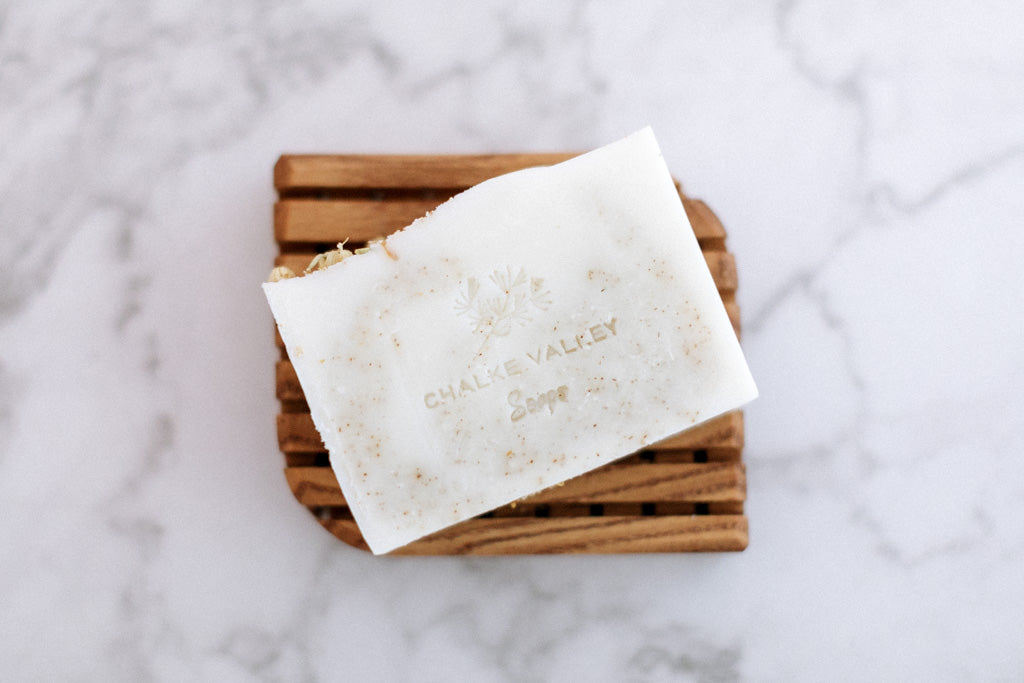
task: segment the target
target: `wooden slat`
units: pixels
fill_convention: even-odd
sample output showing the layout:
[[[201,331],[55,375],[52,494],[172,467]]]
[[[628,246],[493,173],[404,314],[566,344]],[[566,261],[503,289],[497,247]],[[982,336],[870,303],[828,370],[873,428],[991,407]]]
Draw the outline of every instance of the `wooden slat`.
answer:
[[[698,516],[572,517],[530,518],[518,517],[471,519],[393,551],[391,555],[502,555],[515,554],[740,551],[746,548],[748,541],[747,517],[741,515],[696,515]],[[336,536],[351,545],[367,549],[354,521],[347,519],[325,519],[320,522]]]
[[[705,251],[703,255],[719,292],[736,292],[738,281],[737,272],[733,255],[729,252],[713,251]]]
[[[623,465],[611,464],[529,496],[525,501],[531,504],[544,503],[576,503],[661,502],[668,501],[701,502],[744,501],[746,496],[745,470],[741,463],[686,463],[672,464],[650,463],[635,463]],[[346,506],[345,498],[330,467],[287,467],[284,473],[294,496],[305,506]]]
[[[286,454],[293,453],[320,453],[326,451],[319,434],[316,430],[310,414],[306,413],[282,413],[277,415],[277,424],[278,442],[280,450]]]
[[[650,448],[659,449],[741,449],[743,444],[743,424],[741,412],[732,412],[718,417],[706,423],[659,442]],[[327,452],[309,413],[282,413],[277,416],[278,439],[280,449],[286,453]]]
[[[331,467],[286,467],[284,471],[288,484],[297,500],[302,504],[309,507],[322,506],[343,506],[348,505]]]
[[[304,393],[293,366],[291,362],[287,360],[277,361],[275,369],[276,396],[281,401],[305,401]]]
[[[364,242],[387,235],[404,227],[433,209],[447,198],[446,194],[436,199],[406,198],[394,198],[386,200],[362,199],[325,200],[299,199],[280,200],[275,206],[275,239],[279,242],[292,244],[305,242],[332,244],[347,239],[354,242]]]
[[[726,231],[717,217],[704,202],[698,199],[691,199],[680,193],[687,216],[696,235],[703,249],[725,250]]]
[[[743,415],[741,411],[735,411],[718,416],[713,419],[651,445],[649,449],[653,450],[664,449],[672,449],[689,450],[715,448],[733,448],[742,449],[744,442],[744,432]]]
[[[714,502],[743,502],[746,498],[745,465],[735,462],[695,463],[653,463],[621,465],[610,465],[567,481],[563,485],[549,488],[526,498],[530,503],[575,503],[596,504],[613,503]]]
[[[281,194],[306,189],[408,189],[413,188],[464,189],[498,175],[534,166],[555,164],[573,157],[575,153],[533,153],[527,154],[471,155],[283,155],[274,168],[274,185]]]
[[[307,199],[283,199],[275,204],[275,237],[277,241],[291,245],[302,243],[331,244],[347,239],[354,242],[363,242],[387,235],[406,226],[450,197],[447,193],[432,198],[400,197],[381,199],[358,198],[325,200]],[[720,223],[700,200],[683,199],[683,203],[698,241],[704,251],[724,251],[725,232]]]

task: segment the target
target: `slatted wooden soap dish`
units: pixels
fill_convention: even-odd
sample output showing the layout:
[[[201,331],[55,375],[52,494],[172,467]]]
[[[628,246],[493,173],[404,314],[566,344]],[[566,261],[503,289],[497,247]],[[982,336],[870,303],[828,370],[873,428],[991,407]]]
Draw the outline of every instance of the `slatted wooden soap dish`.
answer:
[[[737,410],[558,486],[428,536],[392,553],[420,555],[738,551],[748,546],[748,524],[743,509],[747,485],[742,461],[743,417]],[[274,262],[301,273],[314,255],[345,241],[350,249],[400,229],[455,194],[496,175],[528,167],[558,163],[574,154],[510,154],[477,156],[369,156],[285,155],[276,163],[274,180],[280,200],[275,204],[274,227],[279,254]],[[335,536],[356,548],[367,549],[336,480],[280,336],[275,337],[282,356],[276,367],[276,392],[282,409],[277,418],[278,444],[285,457],[285,476],[294,496]],[[681,199],[737,334],[740,326],[735,297],[737,277],[734,259],[725,246],[726,233],[718,219],[702,201],[688,198],[680,191]]]

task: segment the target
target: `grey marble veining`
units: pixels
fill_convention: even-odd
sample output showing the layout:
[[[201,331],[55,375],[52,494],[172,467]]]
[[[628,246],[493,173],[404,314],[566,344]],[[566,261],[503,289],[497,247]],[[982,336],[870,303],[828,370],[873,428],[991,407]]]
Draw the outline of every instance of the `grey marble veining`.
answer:
[[[1024,235],[1020,197],[1024,182],[1024,12],[1017,3],[812,3],[775,3],[357,3],[10,3],[0,8],[0,591],[0,669],[5,680],[246,681],[385,680],[1018,680],[1024,673],[1024,315]],[[275,439],[270,316],[258,288],[271,263],[271,168],[282,152],[468,152],[587,149],[610,141],[652,123],[673,173],[722,217],[739,264],[744,347],[763,396],[746,411],[751,547],[742,555],[435,559],[371,558],[325,535],[287,491]]]

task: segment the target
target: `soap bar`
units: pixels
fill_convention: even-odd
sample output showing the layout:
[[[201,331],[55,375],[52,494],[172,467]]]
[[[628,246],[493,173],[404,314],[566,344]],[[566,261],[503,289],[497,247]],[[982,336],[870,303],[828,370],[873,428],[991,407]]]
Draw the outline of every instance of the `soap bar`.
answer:
[[[494,178],[461,193],[385,241],[316,273],[265,284],[264,290],[347,503],[371,551],[382,554],[428,534],[574,477],[744,404],[756,396],[756,387],[650,128],[555,166],[526,169]]]

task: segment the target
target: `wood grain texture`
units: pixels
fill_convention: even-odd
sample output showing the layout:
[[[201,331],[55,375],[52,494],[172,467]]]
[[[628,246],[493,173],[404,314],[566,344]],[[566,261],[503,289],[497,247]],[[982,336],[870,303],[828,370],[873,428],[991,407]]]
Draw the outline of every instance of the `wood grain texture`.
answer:
[[[741,411],[734,411],[722,415],[675,435],[652,444],[650,448],[655,450],[678,449],[743,448],[744,442],[744,426],[743,415]]]
[[[283,155],[274,168],[274,184],[279,193],[286,195],[291,191],[310,189],[314,190],[417,189],[421,188],[463,190],[498,175],[534,166],[555,164],[573,157],[574,153],[522,153],[516,154],[462,155]]]
[[[651,445],[609,465],[429,536],[392,553],[398,555],[680,552],[744,550],[748,542],[747,518],[743,515],[747,477],[742,461],[744,435],[743,416],[738,410]],[[493,176],[531,166],[551,164],[571,158],[573,154],[518,154],[433,156],[283,155],[274,169],[280,199],[275,206],[274,234],[280,251],[274,265],[286,265],[300,274],[316,252],[345,240],[358,245],[400,229],[456,193]],[[275,329],[275,342],[283,355],[275,368],[275,391],[282,407],[277,419],[278,443],[286,461],[285,478],[296,499],[313,512],[322,525],[338,538],[357,548],[368,549],[348,508],[309,413],[302,389]],[[735,297],[738,280],[735,259],[726,249],[726,231],[714,213],[700,200],[689,198],[680,190],[681,201],[737,335],[740,331],[740,313]]]
[[[646,553],[728,551],[742,551],[748,546],[748,523],[744,515],[701,515],[691,516],[671,515],[667,516],[620,516],[525,518],[518,517],[471,519],[393,551],[390,555],[476,555]],[[354,521],[346,519],[329,519],[320,521],[331,532],[351,545],[367,549]]]
[[[280,243],[334,243],[340,231],[352,242],[364,242],[381,237],[403,228],[433,209],[445,199],[447,195],[439,199],[428,199],[403,197],[386,200],[363,198],[322,201],[307,199],[291,199],[278,201],[275,206],[275,239]]]
[[[698,199],[690,199],[680,192],[681,197],[685,211],[696,236],[697,236],[703,250],[725,250],[726,231],[717,217],[704,202]]]
[[[305,198],[280,200],[275,205],[275,239],[291,250],[300,250],[303,243],[318,244],[332,244],[339,241],[339,235],[351,242],[360,243],[385,236],[410,224],[448,199],[451,194],[434,192],[429,198],[420,197],[369,198],[365,197],[317,200]],[[720,223],[701,201],[686,199],[683,203],[695,235],[704,251],[724,251],[725,232]]]
[[[626,502],[649,503],[678,501],[685,502],[706,502],[743,501],[746,497],[745,469],[741,463],[613,463],[575,478],[561,485],[549,488],[524,498],[523,503],[574,503],[597,504]],[[287,481],[297,500],[304,505],[324,507],[348,505],[331,467],[286,467],[285,472]]]

